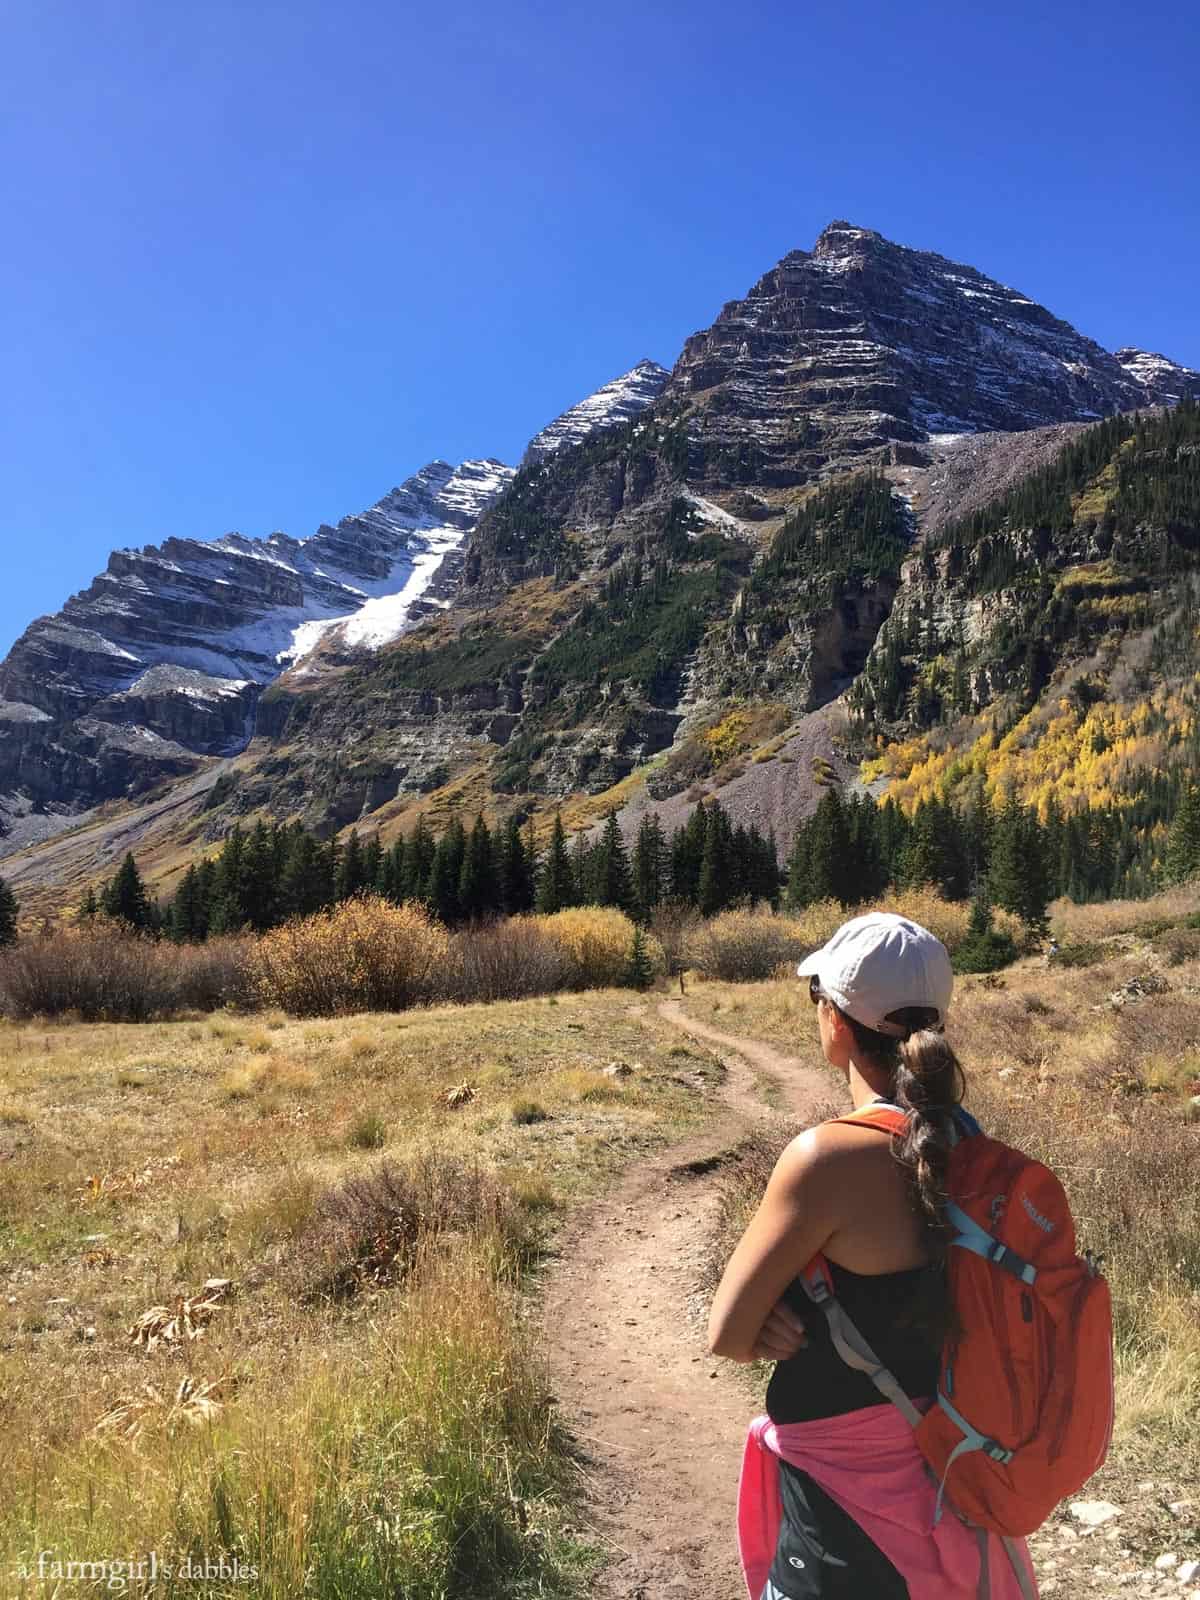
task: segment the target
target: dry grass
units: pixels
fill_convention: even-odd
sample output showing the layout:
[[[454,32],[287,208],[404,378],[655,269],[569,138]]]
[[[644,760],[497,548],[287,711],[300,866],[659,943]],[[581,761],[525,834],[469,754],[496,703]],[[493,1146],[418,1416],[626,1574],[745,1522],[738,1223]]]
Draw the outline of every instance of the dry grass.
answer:
[[[549,1218],[570,1199],[705,1113],[705,1092],[679,1081],[674,1034],[652,1014],[632,1017],[626,990],[565,998],[317,1020],[230,1016],[147,1024],[0,1024],[0,1446],[7,1486],[0,1513],[0,1569],[39,1547],[67,1552],[238,1551],[264,1574],[246,1593],[395,1593],[432,1600],[448,1591],[557,1594],[564,1459],[551,1431],[545,1387],[512,1288]],[[203,1337],[146,1352],[127,1333],[149,1307],[172,1307],[213,1277],[233,1280],[233,1294],[206,1323]],[[375,1118],[386,1133],[383,1157],[362,1132]],[[540,1121],[513,1120],[522,1098],[546,1112]],[[627,1078],[604,1077],[614,1057],[637,1065]]]

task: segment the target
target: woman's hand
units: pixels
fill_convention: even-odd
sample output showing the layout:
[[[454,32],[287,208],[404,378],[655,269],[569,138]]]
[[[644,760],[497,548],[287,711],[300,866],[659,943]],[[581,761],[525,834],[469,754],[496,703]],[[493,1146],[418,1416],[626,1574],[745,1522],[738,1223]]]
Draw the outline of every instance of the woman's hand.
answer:
[[[778,1361],[789,1359],[807,1344],[805,1322],[782,1300],[777,1303],[769,1314],[755,1344],[753,1354],[755,1359]]]

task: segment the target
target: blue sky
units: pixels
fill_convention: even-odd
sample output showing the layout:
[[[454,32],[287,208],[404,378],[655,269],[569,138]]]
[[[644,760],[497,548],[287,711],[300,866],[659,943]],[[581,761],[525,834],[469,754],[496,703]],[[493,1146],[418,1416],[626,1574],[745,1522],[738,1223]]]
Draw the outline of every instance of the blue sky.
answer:
[[[1197,294],[1200,29],[1193,4],[1013,3],[1000,7],[847,0],[817,7],[790,0],[463,3],[275,0],[8,0],[0,61],[0,209],[8,247],[0,254],[0,342],[7,360],[0,421],[0,509],[6,577],[0,593],[0,648],[103,568],[110,547],[228,531],[306,533],[365,505],[433,456],[518,458],[528,436],[560,410],[646,354],[670,365],[683,341],[791,248],[804,247],[836,216],[970,263],[1031,295],[1108,347],[1135,343],[1200,367]]]

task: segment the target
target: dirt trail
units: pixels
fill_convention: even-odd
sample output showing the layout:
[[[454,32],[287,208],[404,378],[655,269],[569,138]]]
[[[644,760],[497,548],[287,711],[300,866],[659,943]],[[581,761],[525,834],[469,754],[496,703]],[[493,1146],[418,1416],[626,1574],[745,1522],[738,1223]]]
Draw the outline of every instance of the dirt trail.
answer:
[[[544,1304],[548,1356],[561,1413],[586,1453],[593,1529],[613,1556],[594,1591],[598,1600],[656,1600],[659,1596],[733,1600],[744,1594],[733,1539],[734,1500],[742,1445],[752,1403],[729,1369],[706,1352],[695,1287],[716,1199],[715,1162],[755,1121],[770,1117],[756,1090],[753,1066],[777,1077],[796,1116],[805,1117],[832,1093],[829,1075],[760,1043],[729,1035],[695,1019],[676,1001],[658,1006],[661,1018],[715,1048],[725,1064],[724,1111],[701,1133],[628,1170],[616,1188],[585,1210],[564,1239],[561,1259],[548,1276]]]

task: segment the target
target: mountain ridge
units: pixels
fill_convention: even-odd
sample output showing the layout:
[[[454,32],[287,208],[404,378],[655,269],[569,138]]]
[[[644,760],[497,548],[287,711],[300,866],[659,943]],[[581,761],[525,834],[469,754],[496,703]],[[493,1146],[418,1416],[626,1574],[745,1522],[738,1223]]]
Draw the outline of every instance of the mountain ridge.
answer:
[[[681,792],[723,707],[746,704],[814,729],[872,659],[905,583],[902,558],[967,504],[985,504],[1024,472],[1042,469],[1099,415],[1200,395],[1200,374],[1130,346],[1111,354],[1026,297],[969,268],[845,223],[830,224],[810,251],[791,252],[686,343],[670,374],[646,361],[600,389],[602,422],[573,437],[594,396],[552,422],[450,551],[438,587],[426,588],[395,632],[383,604],[351,621],[320,616],[283,673],[255,686],[250,745],[235,756],[212,754],[222,776],[196,792],[185,830],[213,839],[236,818],[260,812],[299,816],[322,832],[355,823],[392,829],[415,810],[454,805],[527,811],[617,794],[642,771],[667,795]],[[49,771],[40,804],[59,804],[75,774],[30,701],[22,722],[11,704],[0,737],[0,778],[9,782],[10,815],[28,811],[39,759]],[[853,519],[878,513],[842,509],[842,550],[801,514],[810,497],[863,471],[884,477],[896,508],[881,544]],[[196,769],[196,756],[178,741],[149,760],[128,727],[101,734],[135,794]],[[330,552],[387,539],[388,496],[367,513],[320,531]],[[794,547],[771,587],[753,576],[790,538]],[[632,413],[618,413],[639,371],[646,384]],[[31,831],[18,828],[0,848],[11,850]]]

